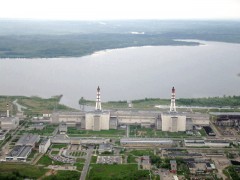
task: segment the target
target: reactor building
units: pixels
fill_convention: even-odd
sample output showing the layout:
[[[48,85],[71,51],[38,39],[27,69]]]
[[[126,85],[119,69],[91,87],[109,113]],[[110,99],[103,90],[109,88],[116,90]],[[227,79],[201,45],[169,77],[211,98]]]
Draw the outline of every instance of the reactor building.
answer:
[[[19,119],[18,117],[14,117],[10,116],[9,107],[8,103],[7,106],[7,111],[6,116],[0,117],[0,129],[5,130],[12,130],[17,128],[19,124]]]
[[[110,112],[104,112],[101,107],[100,90],[99,85],[97,89],[97,93],[96,102],[95,111],[89,112],[88,111],[85,115],[85,122],[83,126],[85,125],[85,129],[88,130],[100,131],[101,130],[109,130],[110,128],[109,124],[110,118]]]
[[[161,114],[162,126],[162,131],[176,132],[180,131],[184,131],[188,130],[186,128],[186,115],[181,114],[176,111],[175,94],[175,89],[173,86],[172,90],[171,103],[170,107],[170,111],[167,113],[163,113]]]

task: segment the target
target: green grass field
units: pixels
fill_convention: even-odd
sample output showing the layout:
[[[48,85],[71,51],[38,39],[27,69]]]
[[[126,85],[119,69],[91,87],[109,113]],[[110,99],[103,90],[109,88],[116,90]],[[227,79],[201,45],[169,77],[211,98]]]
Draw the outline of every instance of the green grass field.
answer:
[[[51,154],[54,155],[58,155],[59,153],[59,151],[51,151]]]
[[[63,165],[64,163],[52,160],[49,156],[45,155],[44,155],[39,159],[38,164],[39,164],[47,166],[50,165]]]
[[[55,148],[58,149],[65,148],[69,145],[65,144],[54,144],[50,147],[53,149]]]
[[[133,150],[128,153],[131,154],[135,156],[142,156],[149,155],[153,155],[153,151],[151,150]]]
[[[56,172],[58,173],[55,175],[51,175],[43,178],[43,180],[79,180],[80,176],[80,172],[74,171],[65,171],[61,170]]]
[[[5,163],[1,163],[0,166],[0,179],[22,179],[26,178],[31,179],[36,179],[44,175],[48,170],[43,168],[44,167],[39,167],[31,165],[25,164],[21,164]]]
[[[77,166],[77,170],[82,171],[84,164],[85,163],[79,162],[78,162],[73,165],[76,166]]]
[[[100,180],[107,180],[122,179],[145,180],[149,179],[149,171],[142,170],[140,171],[137,170],[137,166],[136,164],[112,165],[93,164],[91,164],[87,180],[99,179]]]

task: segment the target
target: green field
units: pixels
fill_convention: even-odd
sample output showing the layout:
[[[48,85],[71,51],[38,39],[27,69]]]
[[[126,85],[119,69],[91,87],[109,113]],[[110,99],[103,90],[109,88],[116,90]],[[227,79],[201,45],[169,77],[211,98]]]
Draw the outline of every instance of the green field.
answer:
[[[5,163],[1,163],[0,166],[0,179],[22,179],[26,178],[31,179],[36,179],[44,175],[48,170],[43,168],[44,167],[37,167],[32,165],[24,164],[19,164]]]
[[[68,110],[73,110],[73,109],[59,103],[61,99],[62,95],[58,95],[60,96],[54,96],[50,98],[42,98],[34,96],[30,97],[22,96],[0,96],[0,112],[4,111],[5,113],[6,109],[6,105],[7,103],[9,104],[10,112],[14,114],[17,112],[17,108],[16,107],[12,102],[17,99],[17,102],[21,105],[25,106],[28,109],[22,109],[26,115],[32,115],[36,116],[41,115],[44,113],[53,113],[51,112],[55,109],[63,111]]]
[[[149,179],[149,171],[142,170],[140,171],[137,170],[137,166],[136,164],[118,165],[108,165],[96,164],[92,164],[91,163],[89,172],[90,171],[88,175],[87,180],[99,179],[100,180],[113,180],[117,179],[119,180],[124,179],[141,180],[145,180]]]
[[[57,161],[52,160],[49,156],[45,155],[44,155],[39,159],[38,164],[47,166],[50,165],[63,165],[64,163]]]
[[[51,151],[51,154],[54,155],[58,155],[59,153],[59,151]]]
[[[51,136],[54,131],[58,125],[48,125],[44,127],[43,130],[22,130],[21,129],[20,134],[29,133],[42,135],[47,136]]]
[[[128,153],[131,154],[135,156],[148,156],[149,154],[149,156],[152,155],[153,155],[153,150],[133,150]]]
[[[79,180],[80,176],[80,172],[74,171],[67,171],[59,170],[56,175],[51,175],[43,178],[43,180]]]
[[[54,144],[50,147],[53,149],[57,148],[55,149],[58,149],[65,148],[69,145],[67,144]]]
[[[96,163],[97,160],[97,156],[92,156],[91,159],[91,163]]]
[[[76,166],[77,166],[77,170],[82,171],[84,164],[85,163],[79,162],[78,162],[73,165]]]

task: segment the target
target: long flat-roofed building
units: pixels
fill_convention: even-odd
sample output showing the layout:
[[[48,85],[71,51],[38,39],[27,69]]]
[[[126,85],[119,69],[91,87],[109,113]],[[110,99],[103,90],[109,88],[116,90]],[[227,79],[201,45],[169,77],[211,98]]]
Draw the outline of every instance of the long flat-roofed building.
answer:
[[[22,146],[22,145],[35,147],[35,145],[38,141],[39,142],[40,139],[40,135],[32,134],[24,134],[16,143],[17,146]]]
[[[120,141],[121,145],[126,146],[140,146],[138,147],[145,146],[154,146],[169,147],[173,145],[173,141],[170,139],[154,138],[124,138],[120,139]]]
[[[209,147],[207,146],[212,147],[229,147],[230,145],[230,141],[221,140],[217,139],[210,140],[196,139],[185,139],[184,142],[185,146],[194,147],[202,147],[206,146]]]
[[[30,154],[32,150],[33,147],[31,146],[21,146],[18,145],[14,147],[6,157],[6,160],[9,161],[23,161],[25,162],[27,158]]]
[[[24,134],[16,143],[14,147],[6,157],[6,160],[9,161],[13,160],[14,161],[23,161],[25,162],[27,158],[30,154],[32,150],[32,148],[34,148],[36,143],[40,140],[40,136],[39,135],[29,134]]]

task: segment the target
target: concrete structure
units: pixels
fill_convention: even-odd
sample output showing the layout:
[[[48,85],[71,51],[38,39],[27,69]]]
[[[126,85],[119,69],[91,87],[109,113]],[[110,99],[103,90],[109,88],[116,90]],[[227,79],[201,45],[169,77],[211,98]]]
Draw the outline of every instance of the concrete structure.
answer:
[[[186,131],[186,115],[183,115],[183,114],[168,112],[170,113],[167,113],[161,114],[162,124],[162,131],[176,132],[181,131]]]
[[[92,112],[86,113],[85,120],[85,129],[88,130],[100,131],[101,130],[109,130],[110,128],[109,123],[110,117],[110,113],[108,112],[102,112],[94,111],[96,112]]]
[[[153,138],[124,138],[120,139],[120,141],[121,145],[126,146],[131,146],[135,147],[133,146],[139,147],[150,146],[167,147],[171,147],[173,145],[173,141],[169,139]]]
[[[46,153],[51,144],[50,140],[48,137],[47,139],[43,139],[40,144],[39,147],[39,153],[44,153],[42,154]]]

